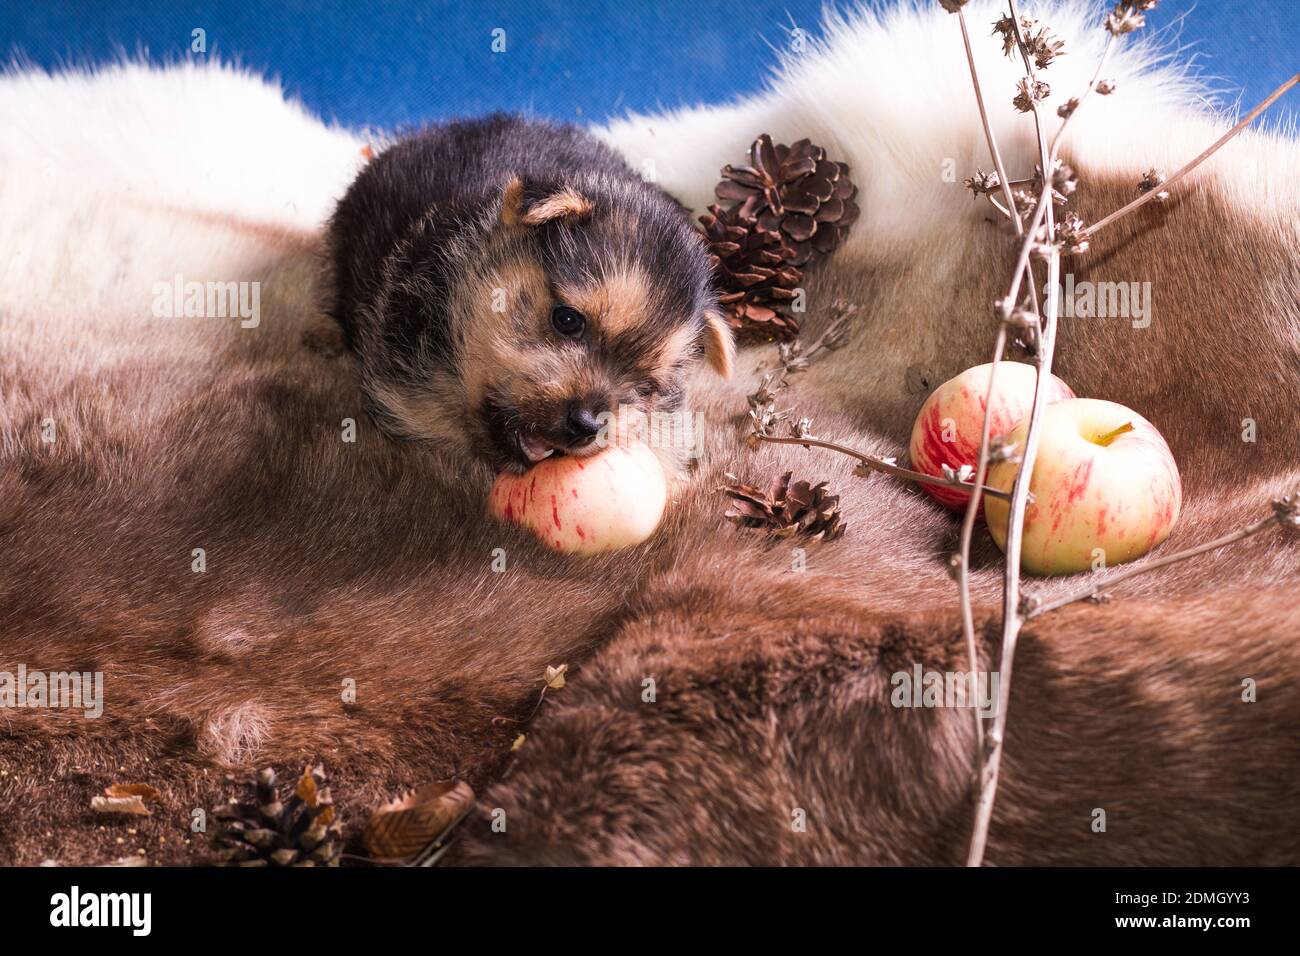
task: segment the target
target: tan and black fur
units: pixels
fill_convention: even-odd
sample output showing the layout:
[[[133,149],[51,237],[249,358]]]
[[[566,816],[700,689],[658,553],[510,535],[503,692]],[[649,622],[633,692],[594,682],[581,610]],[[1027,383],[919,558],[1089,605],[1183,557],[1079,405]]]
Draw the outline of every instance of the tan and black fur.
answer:
[[[335,289],[332,310],[356,355],[369,408],[391,433],[472,451],[495,468],[527,468],[529,446],[578,454],[591,447],[584,426],[625,406],[646,413],[680,406],[683,368],[702,349],[718,371],[730,372],[730,335],[716,311],[707,252],[679,203],[635,174],[611,149],[579,129],[499,115],[431,127],[391,145],[365,168],[340,203],[328,230]],[[551,317],[557,308],[575,310],[586,324],[577,335],[558,334]]]

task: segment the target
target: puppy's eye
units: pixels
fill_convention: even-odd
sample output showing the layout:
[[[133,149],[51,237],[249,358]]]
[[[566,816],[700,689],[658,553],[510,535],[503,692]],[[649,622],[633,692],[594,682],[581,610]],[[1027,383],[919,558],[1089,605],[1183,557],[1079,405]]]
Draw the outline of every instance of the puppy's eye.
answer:
[[[563,305],[556,305],[551,312],[551,325],[557,333],[565,337],[576,338],[582,334],[585,328],[585,319],[581,312],[569,306]]]

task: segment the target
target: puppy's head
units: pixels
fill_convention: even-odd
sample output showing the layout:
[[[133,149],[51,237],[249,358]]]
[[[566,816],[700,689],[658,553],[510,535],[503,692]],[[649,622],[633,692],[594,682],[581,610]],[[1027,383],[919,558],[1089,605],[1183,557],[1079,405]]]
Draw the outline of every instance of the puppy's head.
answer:
[[[573,182],[529,182],[514,177],[503,185],[499,210],[474,265],[455,281],[449,303],[454,329],[452,355],[466,417],[466,431],[473,450],[496,468],[520,471],[553,454],[587,455],[596,451],[598,433],[607,417],[628,406],[645,414],[674,409],[681,403],[683,370],[701,353],[722,376],[730,375],[733,353],[731,333],[716,308],[706,250],[682,211],[667,195],[643,183],[595,178]]]

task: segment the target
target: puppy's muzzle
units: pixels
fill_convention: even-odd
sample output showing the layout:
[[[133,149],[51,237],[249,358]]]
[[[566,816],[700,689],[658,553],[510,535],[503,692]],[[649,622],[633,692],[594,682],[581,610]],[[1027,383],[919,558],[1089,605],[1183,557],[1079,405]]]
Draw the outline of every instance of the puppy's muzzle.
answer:
[[[567,410],[564,426],[564,434],[570,448],[582,447],[594,441],[602,426],[600,415],[608,411],[602,407],[598,409],[591,404],[579,403],[572,403]]]
[[[609,412],[607,403],[600,401],[573,401],[564,406],[552,427],[526,427],[515,431],[515,440],[522,455],[528,464],[534,464],[556,453],[580,454],[595,442],[604,425],[603,417]]]

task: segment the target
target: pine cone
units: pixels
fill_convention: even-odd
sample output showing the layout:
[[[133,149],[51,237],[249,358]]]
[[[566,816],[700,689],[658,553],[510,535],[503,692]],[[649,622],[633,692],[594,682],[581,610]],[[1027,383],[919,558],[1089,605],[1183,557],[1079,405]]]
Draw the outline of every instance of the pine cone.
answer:
[[[711,250],[719,286],[719,302],[726,308],[729,324],[742,339],[769,341],[789,341],[799,333],[799,322],[785,307],[796,295],[803,278],[802,272],[788,261],[796,254],[780,232],[766,232],[757,228],[755,220],[741,220],[738,207],[728,210],[715,203],[701,220]]]
[[[719,199],[736,204],[727,209],[715,204],[701,220],[708,244],[716,259],[721,303],[726,307],[730,323],[742,338],[788,341],[798,334],[799,325],[787,307],[803,280],[801,269],[816,254],[830,253],[843,239],[859,214],[848,165],[827,160],[824,150],[804,138],[790,146],[773,144],[769,135],[763,133],[750,147],[751,166],[722,168],[723,179],[714,190]]]
[[[770,537],[785,539],[800,534],[819,540],[834,540],[843,534],[846,528],[838,509],[839,497],[828,493],[825,481],[812,486],[804,480],[791,484],[791,472],[787,472],[773,482],[768,492],[742,482],[733,475],[726,475],[727,484],[719,489],[732,498],[732,503],[724,517],[743,527],[765,529]]]
[[[215,860],[219,865],[256,866],[337,866],[342,848],[342,829],[325,781],[323,768],[319,766],[304,771],[287,803],[282,803],[277,790],[275,773],[270,767],[260,771],[255,782],[255,803],[234,802],[212,811],[221,826],[214,838]]]
[[[829,253],[840,243],[858,217],[859,210],[854,200],[856,188],[849,178],[849,166],[827,160],[825,150],[805,138],[789,146],[773,144],[769,135],[763,133],[750,147],[751,166],[742,167],[725,166],[721,172],[725,178],[714,189],[718,199],[739,202],[739,218],[744,221],[755,220],[759,229],[765,232],[781,232],[791,243],[795,253],[790,262],[796,266],[804,266],[815,253]]]

